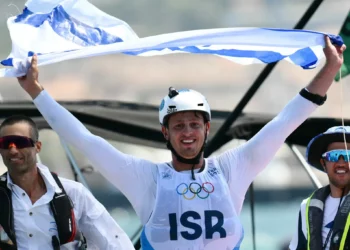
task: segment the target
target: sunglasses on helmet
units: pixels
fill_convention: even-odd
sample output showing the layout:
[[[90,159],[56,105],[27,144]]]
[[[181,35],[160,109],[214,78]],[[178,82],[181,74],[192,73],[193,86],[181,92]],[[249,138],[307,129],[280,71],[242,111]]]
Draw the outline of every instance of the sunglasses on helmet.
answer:
[[[30,147],[34,147],[35,141],[30,138],[23,136],[11,135],[9,136],[5,136],[0,138],[0,149],[9,149],[11,145],[12,146],[14,145],[17,149],[21,149]]]
[[[338,161],[340,156],[342,156],[345,162],[349,162],[350,150],[340,149],[342,150],[333,150],[323,153],[322,156],[325,160],[332,162],[336,162]]]

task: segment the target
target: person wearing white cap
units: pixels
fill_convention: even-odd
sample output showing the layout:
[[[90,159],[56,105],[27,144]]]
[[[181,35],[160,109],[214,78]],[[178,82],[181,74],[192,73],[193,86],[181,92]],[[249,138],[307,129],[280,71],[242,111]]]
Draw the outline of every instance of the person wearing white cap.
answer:
[[[330,128],[325,132],[314,137],[308,144],[306,155],[308,163],[319,170],[325,172],[328,176],[329,184],[317,190],[308,198],[302,201],[299,213],[298,227],[290,244],[289,248],[292,250],[321,250],[326,249],[335,250],[346,250],[350,249],[350,233],[349,229],[350,225],[350,197],[349,193],[350,189],[350,173],[349,169],[350,143],[350,126],[338,126]]]

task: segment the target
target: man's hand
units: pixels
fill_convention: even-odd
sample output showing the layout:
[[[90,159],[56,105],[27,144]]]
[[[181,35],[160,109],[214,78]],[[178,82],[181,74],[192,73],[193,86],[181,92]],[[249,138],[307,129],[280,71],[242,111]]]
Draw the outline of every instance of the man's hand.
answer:
[[[346,47],[346,45],[344,44],[340,47],[332,44],[329,37],[327,36],[325,36],[325,42],[326,46],[323,50],[326,58],[326,66],[329,67],[339,70],[341,66],[343,63],[343,52],[345,51]]]
[[[21,77],[17,77],[18,81],[23,89],[34,99],[38,96],[43,89],[43,88],[39,83],[38,79],[39,73],[37,65],[37,55],[33,55],[31,63],[31,65],[28,70],[26,75]]]
[[[340,69],[343,62],[343,53],[347,47],[345,45],[337,46],[332,44],[329,37],[325,35],[325,42],[326,46],[323,50],[326,58],[326,64],[315,77],[311,83],[307,87],[308,91],[314,94],[317,94],[321,96],[325,96],[329,88],[333,82],[335,77],[337,73]]]

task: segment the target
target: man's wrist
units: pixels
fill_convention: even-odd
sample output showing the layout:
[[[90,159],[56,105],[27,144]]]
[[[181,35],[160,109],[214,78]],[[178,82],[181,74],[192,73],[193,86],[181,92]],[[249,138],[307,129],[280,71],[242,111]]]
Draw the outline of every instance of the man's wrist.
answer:
[[[339,71],[342,65],[342,63],[336,62],[331,62],[327,61],[324,66],[324,68],[327,72],[335,74]]]
[[[39,84],[40,83],[36,81],[34,85],[27,89],[26,88],[26,92],[30,95],[33,100],[45,89]]]

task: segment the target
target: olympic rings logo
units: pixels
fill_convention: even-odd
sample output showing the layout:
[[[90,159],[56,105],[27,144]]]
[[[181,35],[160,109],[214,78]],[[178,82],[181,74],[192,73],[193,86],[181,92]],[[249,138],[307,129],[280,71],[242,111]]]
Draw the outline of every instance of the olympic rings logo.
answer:
[[[206,182],[201,185],[199,183],[195,182],[191,182],[188,186],[186,183],[182,183],[177,186],[176,190],[177,194],[181,195],[187,200],[191,200],[195,198],[196,196],[201,199],[205,199],[209,197],[210,194],[214,192],[214,187],[212,183],[208,182]]]

